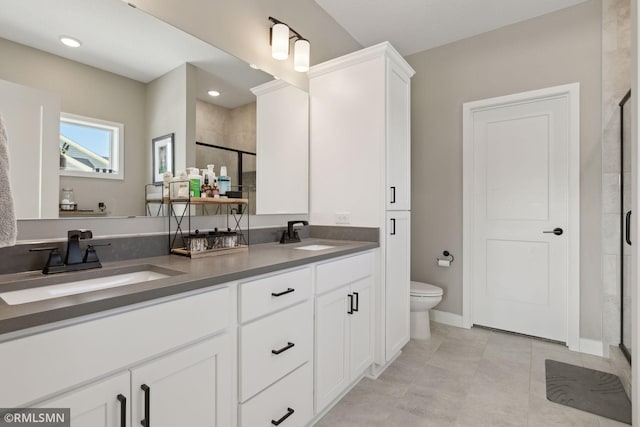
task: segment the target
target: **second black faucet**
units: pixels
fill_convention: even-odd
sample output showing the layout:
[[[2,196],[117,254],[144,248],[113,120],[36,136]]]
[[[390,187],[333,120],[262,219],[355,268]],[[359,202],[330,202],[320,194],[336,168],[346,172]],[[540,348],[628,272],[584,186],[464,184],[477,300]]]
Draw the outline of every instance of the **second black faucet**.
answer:
[[[292,243],[300,242],[301,240],[297,230],[294,230],[294,224],[301,224],[304,226],[308,225],[308,221],[299,220],[297,221],[288,221],[287,226],[287,230],[283,231],[282,238],[281,236],[280,242],[281,244]]]

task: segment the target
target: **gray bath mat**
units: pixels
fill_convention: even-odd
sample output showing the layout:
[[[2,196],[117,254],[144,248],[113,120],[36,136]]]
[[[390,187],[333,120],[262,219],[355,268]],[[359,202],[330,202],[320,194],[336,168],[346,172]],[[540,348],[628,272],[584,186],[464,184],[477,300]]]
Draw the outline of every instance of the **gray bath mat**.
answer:
[[[547,400],[622,422],[631,424],[631,403],[624,390],[619,378],[615,375],[547,359],[545,363],[546,373],[546,388]]]

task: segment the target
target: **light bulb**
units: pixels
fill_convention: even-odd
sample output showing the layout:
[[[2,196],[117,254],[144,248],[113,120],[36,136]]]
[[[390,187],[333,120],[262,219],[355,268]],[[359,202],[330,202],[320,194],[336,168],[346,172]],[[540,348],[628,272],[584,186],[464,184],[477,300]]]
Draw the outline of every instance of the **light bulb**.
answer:
[[[284,24],[280,23],[274,25],[271,30],[272,30],[272,58],[279,60],[284,60],[288,58],[289,54],[289,27]]]
[[[309,70],[310,56],[310,44],[308,40],[303,39],[299,39],[295,42],[294,49],[294,67],[295,71],[302,72],[306,72]]]

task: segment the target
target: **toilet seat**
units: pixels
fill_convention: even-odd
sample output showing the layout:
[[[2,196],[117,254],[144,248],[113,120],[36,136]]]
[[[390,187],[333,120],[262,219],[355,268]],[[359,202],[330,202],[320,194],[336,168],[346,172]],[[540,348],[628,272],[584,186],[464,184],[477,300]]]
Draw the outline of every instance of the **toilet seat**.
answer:
[[[436,286],[429,284],[415,281],[411,281],[410,286],[410,295],[415,296],[424,297],[443,296],[443,290]]]

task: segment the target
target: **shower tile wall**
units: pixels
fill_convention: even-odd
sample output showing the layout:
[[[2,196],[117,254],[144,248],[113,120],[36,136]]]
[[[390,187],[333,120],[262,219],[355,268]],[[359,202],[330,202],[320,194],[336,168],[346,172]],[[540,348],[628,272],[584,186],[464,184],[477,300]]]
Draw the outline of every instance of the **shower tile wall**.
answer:
[[[603,173],[602,190],[602,261],[603,341],[606,354],[610,345],[618,345],[620,341],[620,256],[620,220],[621,216],[620,201],[620,183],[622,166],[620,162],[620,116],[618,104],[629,89],[631,80],[630,19],[630,0],[603,0],[602,5],[602,83],[603,123],[602,166]],[[625,165],[625,171],[630,171],[629,166]]]

